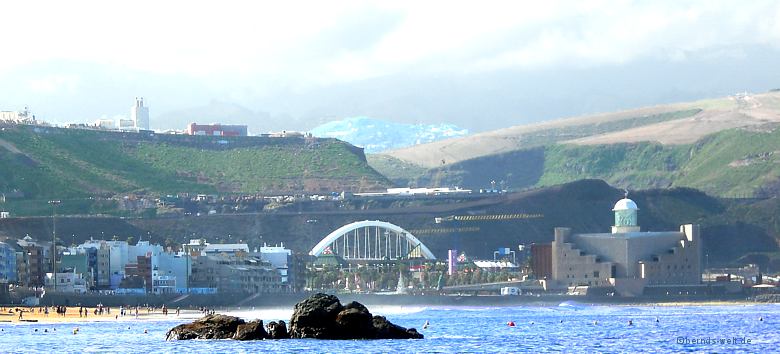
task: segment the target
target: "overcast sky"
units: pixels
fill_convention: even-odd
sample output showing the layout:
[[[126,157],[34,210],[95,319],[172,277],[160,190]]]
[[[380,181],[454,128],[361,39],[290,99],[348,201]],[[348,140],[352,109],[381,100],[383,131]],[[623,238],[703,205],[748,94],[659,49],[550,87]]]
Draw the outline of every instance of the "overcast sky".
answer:
[[[285,128],[303,130],[328,120],[354,116],[366,116],[402,122],[451,122],[476,131],[571,115],[723,95],[739,91],[763,91],[780,86],[780,1],[565,1],[452,2],[440,1],[274,1],[262,2],[224,1],[215,2],[181,1],[17,1],[0,4],[0,36],[4,47],[0,56],[0,110],[17,110],[28,104],[40,118],[57,122],[82,121],[127,114],[135,96],[144,96],[151,107],[152,128],[180,128],[190,120],[248,123],[254,132]]]

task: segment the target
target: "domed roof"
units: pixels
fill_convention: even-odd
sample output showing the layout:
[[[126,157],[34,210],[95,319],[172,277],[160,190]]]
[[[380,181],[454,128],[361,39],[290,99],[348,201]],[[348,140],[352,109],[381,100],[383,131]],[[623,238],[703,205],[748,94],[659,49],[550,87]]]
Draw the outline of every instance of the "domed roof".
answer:
[[[612,210],[614,211],[625,210],[637,210],[639,209],[637,205],[633,200],[627,198],[623,198],[625,199],[622,199],[617,202]]]

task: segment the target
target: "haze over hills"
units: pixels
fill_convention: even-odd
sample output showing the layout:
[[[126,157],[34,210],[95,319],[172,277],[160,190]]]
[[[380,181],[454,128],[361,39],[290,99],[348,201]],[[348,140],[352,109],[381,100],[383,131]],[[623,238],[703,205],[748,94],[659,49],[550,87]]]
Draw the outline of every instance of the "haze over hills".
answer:
[[[636,188],[682,186],[698,188],[719,195],[773,194],[780,174],[775,162],[775,152],[780,150],[775,128],[780,122],[780,92],[757,94],[744,94],[715,99],[651,107],[619,112],[581,117],[515,127],[391,151],[369,159],[376,168],[400,184],[411,183],[422,185],[457,185],[470,188],[482,188],[488,186],[491,180],[500,181],[511,188],[522,188],[560,183],[585,178],[602,178],[615,185]]]
[[[342,120],[334,121],[316,127],[310,131],[314,136],[336,138],[364,148],[365,153],[375,153],[414,145],[427,143],[453,137],[466,136],[468,131],[451,124],[408,124],[398,123],[365,117],[355,117]]]

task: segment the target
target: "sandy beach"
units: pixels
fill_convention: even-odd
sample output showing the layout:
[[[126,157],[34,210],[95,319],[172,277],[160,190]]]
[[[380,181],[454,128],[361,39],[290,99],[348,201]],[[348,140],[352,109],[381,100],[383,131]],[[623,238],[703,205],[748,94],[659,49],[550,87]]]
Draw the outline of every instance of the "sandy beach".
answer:
[[[161,309],[157,309],[139,308],[137,317],[134,310],[127,309],[124,316],[120,316],[120,308],[116,307],[111,308],[103,307],[103,313],[95,313],[96,308],[82,308],[86,310],[79,313],[80,307],[67,307],[64,315],[58,313],[51,307],[48,308],[49,314],[46,313],[46,307],[0,307],[0,323],[52,323],[90,321],[139,321],[162,320],[187,319],[193,319],[201,317],[202,313],[197,310],[185,309],[179,310],[178,315],[176,309],[169,309],[167,315],[163,313]]]

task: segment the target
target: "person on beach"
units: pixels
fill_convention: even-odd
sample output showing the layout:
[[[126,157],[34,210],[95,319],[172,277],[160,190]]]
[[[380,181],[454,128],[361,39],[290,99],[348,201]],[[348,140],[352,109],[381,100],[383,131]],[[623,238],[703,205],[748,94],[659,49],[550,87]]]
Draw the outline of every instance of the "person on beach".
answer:
[[[83,307],[80,307],[79,310],[79,317],[82,317],[83,309]]]

